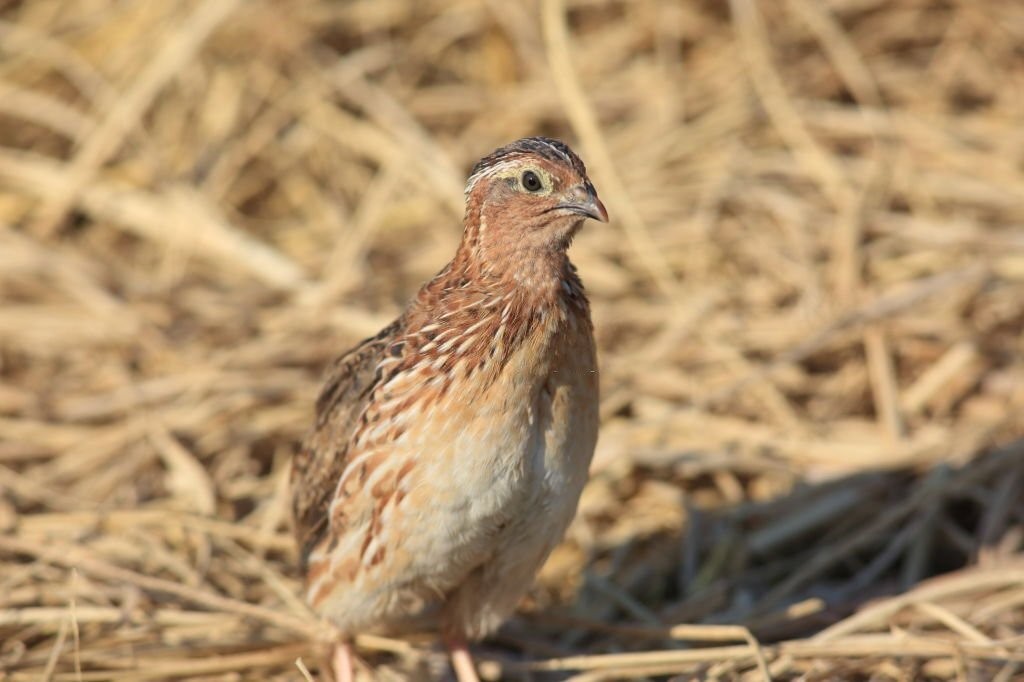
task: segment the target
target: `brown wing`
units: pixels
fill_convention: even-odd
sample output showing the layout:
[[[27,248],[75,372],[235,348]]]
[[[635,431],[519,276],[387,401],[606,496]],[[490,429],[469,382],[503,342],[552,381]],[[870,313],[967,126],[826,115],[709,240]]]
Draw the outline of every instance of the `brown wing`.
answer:
[[[358,419],[369,399],[373,388],[380,379],[376,369],[400,326],[399,319],[374,336],[367,339],[334,361],[327,372],[325,383],[317,400],[315,424],[293,461],[291,473],[292,507],[301,568],[305,571],[309,553],[322,538],[328,527],[328,511],[333,494],[346,464],[348,446]]]

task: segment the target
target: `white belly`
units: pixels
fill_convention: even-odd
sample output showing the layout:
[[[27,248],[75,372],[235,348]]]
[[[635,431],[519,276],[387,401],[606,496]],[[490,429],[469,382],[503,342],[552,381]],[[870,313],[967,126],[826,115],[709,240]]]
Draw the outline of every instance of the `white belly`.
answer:
[[[504,520],[491,540],[482,559],[451,594],[446,609],[448,619],[469,636],[482,636],[496,627],[515,607],[522,594],[528,589],[541,565],[563,536],[574,515],[587,475],[596,442],[598,425],[597,374],[593,351],[556,363],[562,370],[551,374],[533,397],[527,427],[529,431],[525,449],[513,454],[523,465],[522,476],[499,476],[493,481],[497,489],[505,488],[509,504],[499,514]]]

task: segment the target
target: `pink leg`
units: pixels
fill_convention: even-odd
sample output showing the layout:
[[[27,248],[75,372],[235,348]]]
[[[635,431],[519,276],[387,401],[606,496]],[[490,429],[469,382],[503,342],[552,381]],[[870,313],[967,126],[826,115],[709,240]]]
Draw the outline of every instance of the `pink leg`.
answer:
[[[480,682],[466,641],[462,638],[447,638],[446,644],[458,682]]]
[[[335,647],[333,657],[333,662],[335,678],[336,682],[354,682],[354,663],[351,645],[347,640],[341,640]]]

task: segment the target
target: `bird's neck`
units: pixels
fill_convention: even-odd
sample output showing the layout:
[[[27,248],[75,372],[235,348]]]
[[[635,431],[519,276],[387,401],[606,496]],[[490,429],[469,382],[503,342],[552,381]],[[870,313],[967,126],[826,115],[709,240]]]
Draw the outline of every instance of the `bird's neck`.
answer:
[[[565,282],[576,277],[574,271],[564,250],[533,248],[500,247],[478,248],[460,248],[450,266],[452,274],[455,278],[479,289],[513,293],[537,305],[554,305],[565,292]]]
[[[463,238],[450,267],[455,276],[482,288],[492,288],[502,291],[515,291],[528,299],[535,299],[535,304],[555,304],[564,293],[566,280],[575,280],[575,273],[566,253],[567,243],[536,242],[524,237],[532,231],[529,225],[521,225],[511,216],[487,215],[477,202],[470,201],[466,214]]]

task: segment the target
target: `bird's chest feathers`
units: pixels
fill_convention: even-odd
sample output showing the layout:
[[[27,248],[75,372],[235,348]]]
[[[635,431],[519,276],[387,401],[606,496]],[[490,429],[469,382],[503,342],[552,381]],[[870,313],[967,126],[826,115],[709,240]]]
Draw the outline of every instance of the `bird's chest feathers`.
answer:
[[[597,379],[593,347],[588,325],[582,320],[568,317],[531,336],[512,352],[484,393],[460,407],[464,418],[463,427],[453,440],[451,454],[459,460],[452,488],[488,491],[469,502],[471,515],[503,517],[510,509],[542,509],[555,502],[562,491],[577,487],[585,477],[596,434]]]
[[[541,299],[534,290],[515,286],[478,289],[448,285],[436,293],[427,287],[413,334],[402,340],[402,353],[390,361],[374,404],[387,418],[368,415],[364,441],[407,452],[418,461],[416,479],[429,483],[431,503],[480,519],[499,519],[513,508],[538,502],[522,496],[545,496],[564,487],[582,485],[596,438],[597,374],[592,334],[585,299],[574,278],[552,278]]]

